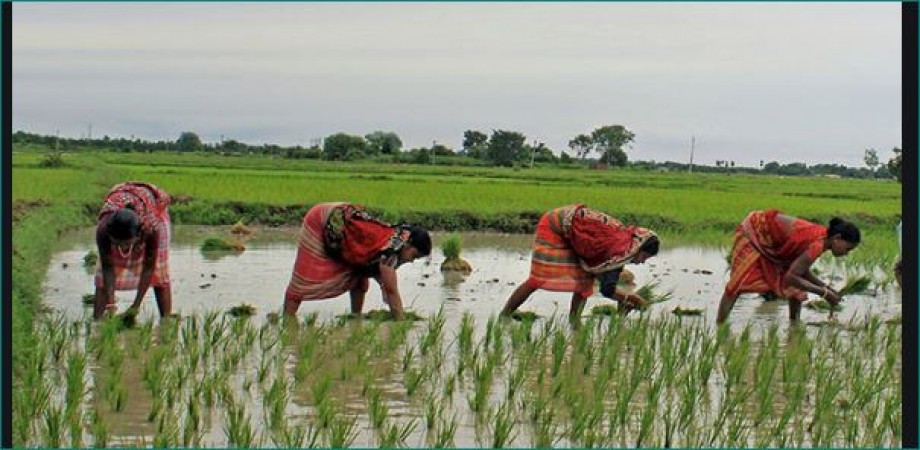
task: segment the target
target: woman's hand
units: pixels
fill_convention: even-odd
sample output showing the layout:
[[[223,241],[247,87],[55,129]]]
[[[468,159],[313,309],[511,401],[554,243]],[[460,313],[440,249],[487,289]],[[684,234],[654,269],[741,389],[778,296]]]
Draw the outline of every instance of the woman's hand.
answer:
[[[647,308],[649,304],[649,302],[641,296],[637,294],[633,293],[624,293],[620,300],[626,309],[626,311],[630,311],[634,309],[638,309],[643,310]]]
[[[824,286],[820,297],[828,301],[832,306],[836,306],[841,300],[839,293],[831,288]]]

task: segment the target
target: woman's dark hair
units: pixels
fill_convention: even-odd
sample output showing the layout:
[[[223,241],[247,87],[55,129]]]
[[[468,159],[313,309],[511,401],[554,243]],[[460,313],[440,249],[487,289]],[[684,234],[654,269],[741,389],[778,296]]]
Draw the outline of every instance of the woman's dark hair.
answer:
[[[659,248],[660,242],[657,236],[652,236],[640,247],[639,251],[647,253],[651,256],[657,255]]]
[[[431,239],[429,234],[425,229],[410,225],[403,225],[410,233],[409,239],[408,243],[414,247],[419,251],[420,256],[429,256],[431,251]]]
[[[107,231],[110,236],[118,240],[127,240],[139,236],[141,232],[140,216],[132,209],[128,208],[121,208],[112,214],[108,224]]]
[[[860,244],[861,236],[859,229],[851,222],[845,220],[838,217],[835,217],[830,220],[827,230],[827,236],[830,237],[838,234],[843,240],[853,244]]]

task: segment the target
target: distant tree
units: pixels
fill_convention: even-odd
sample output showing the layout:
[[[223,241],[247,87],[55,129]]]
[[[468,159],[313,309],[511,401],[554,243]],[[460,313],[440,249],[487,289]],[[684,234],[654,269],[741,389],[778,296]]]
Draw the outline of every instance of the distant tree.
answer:
[[[358,156],[363,154],[365,150],[366,143],[363,137],[359,136],[349,135],[345,133],[337,133],[325,138],[323,145],[323,152],[325,159],[332,160],[342,160],[347,158],[354,158]]]
[[[864,157],[864,161],[866,165],[873,173],[873,179],[876,168],[880,163],[877,153],[875,149],[870,148],[865,150]]]
[[[563,151],[562,151],[560,155],[559,161],[564,164],[568,164],[572,162],[572,159],[570,155]]]
[[[477,150],[481,150],[486,148],[488,137],[486,134],[475,130],[466,130],[463,134],[462,148],[465,153],[469,154]]]
[[[888,172],[897,179],[898,183],[902,182],[902,150],[896,146],[892,151],[894,155],[887,163]]]
[[[392,154],[399,151],[402,147],[403,143],[397,134],[393,132],[376,131],[366,135],[365,138],[367,141],[367,152],[371,154]]]
[[[179,151],[199,151],[202,147],[202,142],[200,138],[196,133],[187,131],[186,132],[182,132],[176,142],[177,147]],[[108,139],[108,136],[105,136],[106,140]]]
[[[601,156],[601,160],[612,166],[622,167],[626,165],[628,161],[628,157],[624,150],[624,146],[628,146],[634,139],[635,135],[622,125],[609,125],[595,129],[591,134],[591,138],[594,148]]]
[[[452,156],[456,153],[450,148],[442,144],[434,144],[430,150],[434,155],[439,156]]]
[[[779,163],[775,161],[770,161],[772,162],[769,162],[763,166],[763,171],[766,173],[775,174],[779,174],[780,170],[780,166],[781,167]]]
[[[502,130],[494,130],[489,140],[487,154],[488,159],[495,165],[506,166],[511,166],[515,160],[522,152],[526,138],[523,134],[517,132]]]
[[[587,135],[581,134],[568,142],[568,145],[573,151],[578,158],[584,160],[589,153],[593,150],[594,146],[592,138]]]
[[[241,142],[231,139],[223,141],[220,145],[220,149],[223,151],[233,153],[241,153],[246,151],[247,146]]]
[[[802,163],[789,163],[791,164],[782,165],[779,170],[779,174],[783,175],[792,176],[807,175],[809,172],[806,164]]]

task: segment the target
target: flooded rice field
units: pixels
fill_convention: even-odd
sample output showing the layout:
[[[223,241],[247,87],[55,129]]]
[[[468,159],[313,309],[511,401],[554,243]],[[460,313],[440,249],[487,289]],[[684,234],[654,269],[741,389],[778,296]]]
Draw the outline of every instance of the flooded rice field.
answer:
[[[170,258],[174,309],[182,319],[159,321],[152,293],[147,297],[136,328],[122,330],[117,319],[93,323],[81,298],[92,291],[92,270],[83,267],[83,257],[93,249],[92,229],[75,233],[62,239],[43,287],[49,314],[39,325],[47,331],[30,361],[34,371],[13,394],[30,397],[30,414],[15,415],[14,432],[29,445],[267,446],[382,447],[805,446],[894,446],[900,443],[901,293],[879,272],[870,294],[848,297],[834,319],[825,312],[802,309],[802,326],[789,327],[786,302],[741,297],[732,313],[730,329],[717,330],[713,323],[727,273],[724,248],[667,248],[645,265],[629,265],[638,285],[657,280],[659,291],[672,291],[671,299],[624,317],[593,315],[593,307],[613,303],[597,294],[588,300],[580,328],[568,324],[569,294],[538,291],[520,309],[537,314],[534,322],[495,319],[508,296],[528,274],[531,236],[464,233],[462,255],[474,268],[468,277],[440,273],[441,251],[435,247],[430,261],[419,260],[398,270],[405,308],[424,318],[416,323],[343,319],[349,308],[348,297],[302,303],[296,323],[269,320],[270,313],[279,313],[295,255],[295,229],[258,230],[241,253],[201,253],[203,239],[225,233],[223,229],[179,226],[174,229]],[[849,273],[845,264],[820,264],[821,276],[841,285]],[[386,309],[373,281],[364,310]],[[251,318],[233,318],[226,311],[245,303],[256,308]],[[120,311],[133,301],[133,291],[117,292]],[[701,315],[678,317],[674,308],[703,310]]]

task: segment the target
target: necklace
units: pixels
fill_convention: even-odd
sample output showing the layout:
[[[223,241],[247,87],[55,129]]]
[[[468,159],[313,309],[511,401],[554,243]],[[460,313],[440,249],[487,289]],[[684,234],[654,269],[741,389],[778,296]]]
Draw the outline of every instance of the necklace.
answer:
[[[122,246],[118,246],[118,245],[115,246],[118,252],[122,258],[126,258],[126,260],[131,253],[132,253],[134,245],[133,241],[126,251],[122,250]]]

